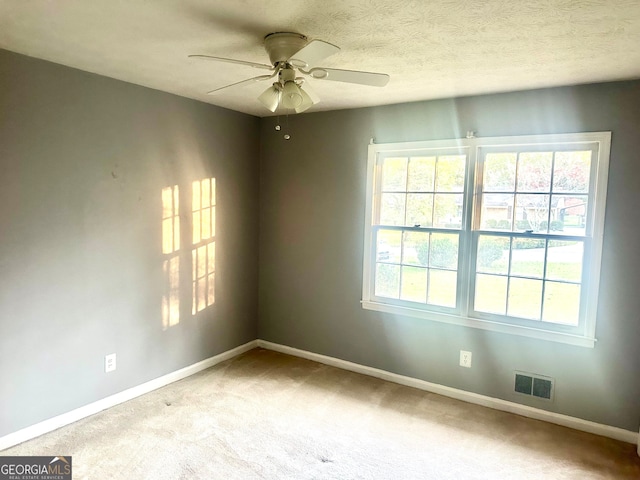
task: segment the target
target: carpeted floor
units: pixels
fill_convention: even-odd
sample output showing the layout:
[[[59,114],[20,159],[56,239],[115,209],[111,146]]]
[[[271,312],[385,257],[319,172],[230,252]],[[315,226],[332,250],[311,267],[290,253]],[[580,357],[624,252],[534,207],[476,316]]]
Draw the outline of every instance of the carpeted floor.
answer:
[[[73,455],[74,479],[152,479],[156,480],[197,479],[456,479],[640,479],[640,462],[633,445],[474,405],[267,350],[256,349],[203,372],[13,448],[3,451],[1,455]]]

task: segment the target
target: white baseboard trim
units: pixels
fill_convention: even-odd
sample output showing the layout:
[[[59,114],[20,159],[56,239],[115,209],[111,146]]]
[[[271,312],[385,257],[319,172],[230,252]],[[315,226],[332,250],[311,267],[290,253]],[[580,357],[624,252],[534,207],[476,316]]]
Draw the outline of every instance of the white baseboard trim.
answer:
[[[0,451],[34,438],[72,423],[192,375],[257,347],[263,348],[299,357],[347,370],[471,403],[595,434],[638,445],[638,452],[640,456],[640,445],[638,433],[540,409],[449,387],[417,379],[311,352],[262,340],[254,340],[245,344],[176,371],[66,413],[25,428],[0,438]]]
[[[257,340],[258,346],[267,349],[311,360],[346,370],[378,378],[392,382],[475,404],[527,417],[618,440],[633,444],[638,444],[638,451],[640,456],[639,433],[615,427],[601,424],[566,415],[555,413],[508,401],[461,390],[401,375],[355,363],[283,345],[261,340]]]
[[[165,375],[84,406],[7,435],[0,438],[0,451],[62,427],[109,408],[140,396],[167,385],[192,375],[257,347],[258,341],[254,340],[247,343],[204,360]]]

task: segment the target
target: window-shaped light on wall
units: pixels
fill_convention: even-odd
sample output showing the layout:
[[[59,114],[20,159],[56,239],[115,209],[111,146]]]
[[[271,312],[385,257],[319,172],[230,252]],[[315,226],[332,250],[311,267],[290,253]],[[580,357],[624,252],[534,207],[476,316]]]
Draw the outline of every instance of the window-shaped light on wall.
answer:
[[[179,264],[180,234],[179,201],[179,187],[176,185],[171,187],[167,187],[162,190],[162,252],[164,256],[163,265],[163,277],[162,318],[163,330],[179,323],[180,310],[179,303]]]
[[[192,242],[193,246],[192,255],[192,315],[203,310],[215,302],[215,219],[216,197],[216,185],[215,178],[208,178],[192,182]]]
[[[176,185],[172,187],[167,187],[162,190],[162,205],[163,209],[162,226],[162,250],[164,254],[169,254],[178,251],[180,247],[180,229],[179,206],[179,187]]]

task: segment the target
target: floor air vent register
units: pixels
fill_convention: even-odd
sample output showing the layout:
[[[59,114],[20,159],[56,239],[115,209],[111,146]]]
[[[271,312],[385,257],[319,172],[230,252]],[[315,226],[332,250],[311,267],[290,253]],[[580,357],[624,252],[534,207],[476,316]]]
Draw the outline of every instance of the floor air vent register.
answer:
[[[553,399],[554,384],[554,380],[549,377],[523,372],[515,371],[515,382],[514,389],[516,393],[535,397],[550,401]]]

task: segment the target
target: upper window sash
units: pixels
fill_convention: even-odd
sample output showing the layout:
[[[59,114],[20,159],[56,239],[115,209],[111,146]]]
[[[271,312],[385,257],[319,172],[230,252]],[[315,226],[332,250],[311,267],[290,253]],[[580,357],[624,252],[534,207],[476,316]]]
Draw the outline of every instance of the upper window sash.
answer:
[[[598,170],[598,143],[544,144],[532,146],[478,147],[476,197],[473,230],[507,231],[580,236],[589,236],[593,233],[596,185]]]
[[[409,149],[381,152],[377,155],[374,175],[375,191],[372,207],[372,224],[377,225],[454,229],[459,230],[463,228],[463,219],[466,208],[465,192],[467,188],[468,149],[453,146],[448,148],[413,150]]]

